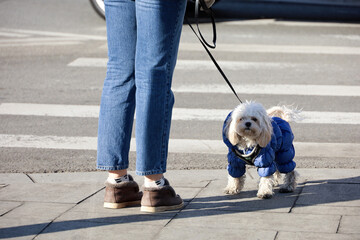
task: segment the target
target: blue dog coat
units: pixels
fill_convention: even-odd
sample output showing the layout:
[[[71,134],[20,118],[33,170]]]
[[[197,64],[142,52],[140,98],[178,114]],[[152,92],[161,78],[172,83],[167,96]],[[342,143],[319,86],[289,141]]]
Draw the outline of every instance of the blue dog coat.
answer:
[[[295,153],[293,142],[294,137],[291,129],[289,123],[278,117],[273,117],[272,122],[273,132],[271,140],[265,148],[260,148],[260,150],[256,157],[252,161],[257,168],[258,174],[262,177],[270,176],[277,170],[281,173],[289,173],[295,169],[296,164],[293,160]],[[230,112],[225,121],[223,127],[223,141],[228,147],[228,165],[227,169],[230,175],[235,178],[242,177],[245,173],[246,167],[244,166],[248,163],[241,159],[236,153],[236,151],[242,154],[247,154],[251,153],[253,149],[249,149],[245,152],[239,149],[235,146],[231,144],[226,135],[226,126],[231,117],[232,112]]]

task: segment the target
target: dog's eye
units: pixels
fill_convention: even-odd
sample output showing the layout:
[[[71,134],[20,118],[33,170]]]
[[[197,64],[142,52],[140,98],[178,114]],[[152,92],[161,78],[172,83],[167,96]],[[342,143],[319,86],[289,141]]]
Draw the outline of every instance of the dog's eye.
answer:
[[[245,118],[240,118],[239,121],[243,121],[244,119]]]
[[[258,119],[254,117],[251,119],[255,122],[257,122]]]

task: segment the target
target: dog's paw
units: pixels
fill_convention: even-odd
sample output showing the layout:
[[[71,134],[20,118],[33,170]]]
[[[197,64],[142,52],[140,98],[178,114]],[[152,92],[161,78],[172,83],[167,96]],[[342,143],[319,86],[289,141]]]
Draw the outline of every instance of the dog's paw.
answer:
[[[273,197],[274,193],[272,189],[259,189],[257,193],[257,197],[261,199],[269,199]]]
[[[294,188],[291,186],[282,186],[279,190],[280,193],[289,193],[294,192]]]
[[[240,193],[241,189],[235,188],[228,188],[228,187],[224,189],[224,193],[226,194],[235,195]]]
[[[269,199],[273,197],[273,194],[271,193],[258,193],[257,196],[258,198],[263,199]]]
[[[279,192],[282,193],[290,193],[294,191],[296,189],[297,185],[297,180],[299,176],[299,175],[296,171],[292,171],[292,172],[286,174],[284,178],[284,183],[280,188]]]

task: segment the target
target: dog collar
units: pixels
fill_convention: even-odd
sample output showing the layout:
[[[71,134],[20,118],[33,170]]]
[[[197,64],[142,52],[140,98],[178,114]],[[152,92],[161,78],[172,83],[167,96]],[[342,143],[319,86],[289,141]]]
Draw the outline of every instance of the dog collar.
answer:
[[[234,148],[232,148],[232,150],[235,154],[236,156],[242,160],[247,164],[250,165],[254,165],[254,162],[256,158],[259,154],[262,148],[258,145],[256,145],[251,151],[250,153],[246,154],[242,153],[242,151],[237,149],[236,147]]]

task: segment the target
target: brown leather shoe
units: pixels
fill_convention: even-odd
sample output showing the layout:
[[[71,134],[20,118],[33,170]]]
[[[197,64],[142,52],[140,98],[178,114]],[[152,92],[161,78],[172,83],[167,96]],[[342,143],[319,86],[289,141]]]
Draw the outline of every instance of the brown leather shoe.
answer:
[[[139,188],[138,184],[134,181],[132,176],[128,175],[130,180],[130,181],[126,182],[122,182],[114,184],[107,182],[105,182],[106,187],[105,191],[104,206],[106,208],[122,208],[130,206],[135,206],[140,204],[142,196],[142,192],[139,192]]]
[[[141,202],[141,211],[146,212],[159,212],[163,211],[179,209],[183,207],[183,201],[180,196],[176,194],[174,190],[169,184],[168,180],[165,179],[165,185],[157,188],[149,188],[143,187],[143,196]]]

